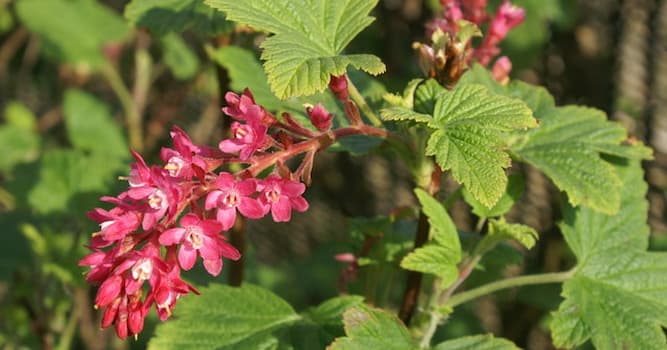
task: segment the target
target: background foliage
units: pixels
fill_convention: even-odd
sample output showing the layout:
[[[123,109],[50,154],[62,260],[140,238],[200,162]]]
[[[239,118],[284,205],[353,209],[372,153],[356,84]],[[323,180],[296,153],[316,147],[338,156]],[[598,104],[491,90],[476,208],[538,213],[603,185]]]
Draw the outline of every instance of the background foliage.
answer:
[[[83,214],[98,204],[98,198],[122,186],[116,178],[127,174],[130,146],[155,160],[172,124],[183,126],[200,143],[216,144],[223,134],[222,93],[251,86],[259,103],[275,110],[297,112],[304,101],[322,101],[334,113],[342,113],[331,95],[278,100],[269,87],[286,95],[307,95],[314,92],[284,74],[294,71],[274,53],[282,44],[299,42],[304,48],[289,54],[339,74],[350,64],[374,74],[384,70],[380,63],[356,52],[373,53],[385,62],[388,73],[373,81],[366,73],[350,74],[371,104],[380,104],[385,91],[399,92],[405,82],[420,75],[410,48],[412,41],[423,38],[423,21],[431,16],[436,1],[382,0],[371,14],[378,19],[351,42],[344,58],[330,62],[322,57],[338,54],[359,30],[332,22],[330,29],[304,38],[292,35],[291,20],[284,26],[265,28],[276,35],[260,44],[261,36],[236,28],[219,12],[197,0],[0,0],[0,345],[5,348],[180,348],[170,329],[191,321],[185,316],[158,329],[158,339],[148,344],[156,318],[137,341],[119,342],[107,331],[99,331],[99,315],[91,308],[91,290],[83,282],[76,263],[85,252],[82,246],[96,226]],[[645,301],[657,298],[634,288],[622,273],[620,280],[610,285],[604,255],[618,254],[638,262],[638,268],[648,272],[639,283],[652,284],[651,270],[664,269],[662,254],[643,251],[667,249],[664,189],[667,187],[664,123],[667,100],[663,49],[667,24],[667,1],[523,0],[514,2],[528,10],[527,21],[510,35],[504,48],[514,62],[516,78],[545,86],[559,104],[588,104],[606,111],[624,124],[631,134],[656,148],[655,161],[645,163],[650,187],[650,230],[644,224],[583,209],[560,208],[554,205],[561,194],[529,165],[511,168],[510,185],[520,182],[510,203],[520,203],[508,215],[537,228],[540,239],[530,253],[503,244],[491,251],[466,283],[469,288],[503,276],[581,267],[575,278],[565,284],[565,300],[558,312],[549,315],[563,300],[558,285],[527,287],[495,294],[457,308],[449,323],[436,334],[436,340],[492,332],[524,348],[553,349],[553,342],[561,346],[579,345],[589,340],[565,326],[576,323],[582,327],[618,317],[633,310],[610,309],[608,314],[577,314],[568,309],[569,302],[591,297],[578,291],[608,289],[615,300],[628,300],[627,306],[649,315],[631,323],[617,322],[622,329],[615,333],[621,342],[626,331],[655,330],[637,348],[649,348],[665,323],[662,308],[649,310]],[[320,303],[336,295],[344,265],[332,256],[363,247],[365,237],[379,226],[385,233],[383,246],[377,246],[361,261],[360,282],[349,285],[349,291],[384,307],[401,295],[401,276],[388,266],[399,261],[410,246],[415,226],[401,219],[400,213],[384,219],[374,216],[415,202],[405,170],[364,139],[353,139],[337,146],[356,154],[367,154],[365,160],[333,152],[323,155],[315,166],[314,186],[308,190],[312,208],[290,224],[253,223],[250,227],[245,280],[251,283],[240,290],[218,285],[199,271],[186,277],[202,288],[203,295],[176,309],[186,315],[189,307],[211,306],[211,315],[201,315],[210,322],[230,322],[237,326],[223,339],[208,337],[206,326],[189,340],[209,341],[219,348],[273,348],[280,340],[289,339],[295,348],[320,348],[336,339],[335,348],[354,348],[350,344],[399,348],[411,340],[396,327],[396,320],[385,312],[363,306],[359,297],[342,297]],[[588,157],[578,159],[574,171],[593,167],[599,176],[592,180],[595,196],[583,198],[572,183],[578,177],[570,173],[549,173],[573,204],[584,203],[603,212],[611,212],[627,199],[640,211],[647,203],[610,195],[610,188],[624,186],[625,193],[641,194],[638,175],[629,170],[611,171],[608,157],[596,152],[619,155],[610,145],[622,139],[622,128],[608,129],[607,139],[564,137],[575,126],[550,123],[549,113],[561,108],[586,113],[577,107],[554,107],[553,102],[536,99],[529,106],[540,111],[542,140],[560,143],[560,152],[589,150]],[[436,349],[482,348],[483,345],[512,348],[512,345],[483,335],[442,343]],[[532,165],[550,169],[550,158],[535,152],[540,146],[529,142],[515,145],[512,151]],[[629,246],[623,241],[590,241],[621,221],[639,238]],[[473,229],[474,219],[461,199],[447,204],[457,228]],[[231,15],[254,20],[241,1],[208,0],[213,7],[228,8],[239,13]],[[502,195],[473,184],[462,195],[482,201]],[[397,328],[384,344],[363,343],[373,331]],[[423,248],[422,254],[439,254],[455,263],[461,258],[435,245]],[[503,222],[490,224],[530,246],[532,232],[503,231]],[[268,66],[287,67],[266,77],[257,51],[262,47]],[[408,269],[427,270],[417,253],[401,263]],[[578,129],[599,130],[601,118],[591,115]],[[484,165],[498,172],[504,165],[504,151]],[[234,303],[234,292],[256,301],[242,306]],[[600,228],[592,238],[581,235],[582,225]],[[495,216],[469,199],[477,216]],[[602,348],[608,337],[592,332],[592,342]],[[367,328],[356,328],[354,320],[360,317],[373,320]],[[553,317],[564,326],[551,333],[546,325]],[[434,145],[452,141],[449,136],[435,133]],[[553,222],[563,219],[564,239]],[[321,77],[307,75],[316,84],[326,86]],[[312,37],[325,36],[327,45],[319,45]],[[248,317],[256,309],[269,317]],[[457,180],[466,182],[467,174],[453,174]],[[449,121],[436,117],[434,128]],[[353,19],[358,26],[365,24],[366,17]],[[374,1],[357,1],[371,9]],[[248,1],[262,9],[262,1]],[[455,191],[449,181],[444,191]],[[470,172],[481,167],[470,163]]]

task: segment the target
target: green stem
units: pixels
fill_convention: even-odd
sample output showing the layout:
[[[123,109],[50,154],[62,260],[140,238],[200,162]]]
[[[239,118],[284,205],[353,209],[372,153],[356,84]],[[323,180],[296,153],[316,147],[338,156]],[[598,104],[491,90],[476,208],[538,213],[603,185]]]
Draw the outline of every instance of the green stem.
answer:
[[[140,151],[143,147],[143,135],[141,125],[141,119],[135,107],[132,95],[126,86],[116,68],[109,64],[104,67],[102,71],[111,88],[119,100],[124,111],[129,132],[130,147],[138,151]]]
[[[350,79],[348,79],[348,91],[352,99],[359,107],[362,110],[373,126],[378,127],[382,127],[383,123],[377,115],[375,114],[359,91]]]
[[[66,350],[71,348],[73,338],[76,333],[78,320],[79,320],[79,311],[77,308],[73,307],[68,321],[56,348],[56,350]]]
[[[438,305],[452,308],[477,298],[500,290],[527,285],[554,283],[558,283],[563,282],[571,278],[574,274],[574,270],[556,273],[549,273],[516,277],[490,283],[468,291],[452,295],[451,294],[465,279],[469,273],[480,259],[475,258],[463,268],[459,278],[456,282],[441,295]],[[420,343],[421,348],[429,348],[431,340],[438,326],[445,317],[436,310],[432,310],[428,329],[425,332]]]
[[[471,290],[453,295],[449,300],[446,305],[453,308],[458,305],[462,304],[479,297],[485,295],[504,289],[528,285],[555,283],[561,283],[573,277],[575,270],[570,270],[564,272],[540,274],[515,277],[490,283]]]

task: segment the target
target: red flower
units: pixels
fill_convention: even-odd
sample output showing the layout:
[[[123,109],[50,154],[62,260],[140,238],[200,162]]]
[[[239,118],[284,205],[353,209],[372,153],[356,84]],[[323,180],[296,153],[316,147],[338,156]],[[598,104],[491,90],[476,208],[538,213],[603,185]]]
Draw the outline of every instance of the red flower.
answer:
[[[233,122],[231,127],[233,135],[231,139],[224,140],[219,143],[219,149],[226,153],[234,153],[239,152],[239,158],[242,160],[248,160],[256,151],[260,151],[266,148],[268,144],[267,132],[268,128],[266,126],[256,122],[250,122],[247,124],[242,124],[237,122]]]
[[[222,257],[236,260],[240,258],[240,253],[235,248],[225,241],[224,237],[218,234],[222,231],[222,224],[213,220],[200,220],[195,214],[189,213],[184,216],[180,221],[181,227],[167,230],[162,233],[159,238],[159,244],[168,245],[180,244],[178,255],[178,261],[180,266],[186,270],[190,270],[194,265],[199,254],[202,258],[206,269],[211,275],[217,276],[220,272],[222,268]]]
[[[205,210],[217,209],[216,214],[217,221],[221,223],[224,231],[228,230],[235,224],[237,209],[243,215],[249,218],[261,218],[265,214],[262,206],[257,199],[249,197],[256,192],[257,183],[254,179],[237,180],[229,173],[224,172],[219,174],[215,181],[215,185],[217,189],[209,193],[206,199],[205,206]]]
[[[262,193],[259,198],[260,202],[265,206],[265,212],[271,211],[273,220],[277,222],[288,222],[291,218],[291,213],[292,209],[302,212],[307,210],[309,206],[308,202],[302,197],[306,187],[303,183],[282,179],[276,175],[271,175],[258,186]]]

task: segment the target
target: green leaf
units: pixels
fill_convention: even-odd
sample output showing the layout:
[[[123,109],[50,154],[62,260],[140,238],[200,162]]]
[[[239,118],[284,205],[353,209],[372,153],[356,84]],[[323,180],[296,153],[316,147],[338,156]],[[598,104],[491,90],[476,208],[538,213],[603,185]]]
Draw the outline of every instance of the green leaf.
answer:
[[[6,106],[4,110],[4,114],[5,120],[7,124],[16,126],[26,130],[36,130],[37,126],[37,119],[30,109],[21,102],[17,101],[10,101]]]
[[[435,156],[437,163],[445,170],[451,170],[453,176],[460,183],[481,203],[488,207],[493,207],[505,191],[507,179],[504,169],[510,165],[510,157],[503,149],[506,133],[513,130],[529,128],[537,125],[530,111],[524,103],[518,100],[492,94],[481,85],[460,85],[455,90],[441,94],[437,99],[434,109],[434,118],[428,126],[436,129],[428,140],[426,154]]]
[[[354,307],[344,313],[344,320],[346,333],[346,337],[337,338],[327,349],[330,350],[362,350],[373,349],[396,350],[418,349],[417,345],[410,335],[407,329],[395,315],[391,314],[386,311],[369,307]]]
[[[107,61],[103,54],[103,46],[107,44],[121,42],[128,37],[129,31],[125,21],[113,11],[95,1],[81,0],[23,0],[16,2],[16,9],[18,17],[29,30],[39,35],[45,42],[47,51],[59,59],[72,64],[84,64],[94,69],[101,68]]]
[[[300,122],[305,126],[310,125],[310,121],[304,114],[304,109],[303,104],[307,102],[313,104],[322,103],[328,111],[338,117],[334,120],[340,120],[344,112],[339,108],[335,98],[328,92],[318,94],[284,101],[277,98],[270,89],[266,75],[259,61],[251,51],[237,47],[231,46],[215,49],[207,48],[208,54],[214,61],[227,69],[231,78],[231,86],[232,90],[240,92],[249,87],[257,103],[271,111],[280,112],[289,112]]]
[[[245,284],[241,287],[214,285],[203,289],[200,296],[191,296],[181,299],[175,311],[174,320],[158,325],[155,336],[149,341],[148,349],[168,350],[173,349],[253,349],[262,344],[266,345],[261,348],[271,348],[265,344],[276,344],[269,333],[287,327],[300,319],[288,303],[271,292],[256,286]]]
[[[608,214],[614,213],[618,210],[620,200],[617,194],[620,184],[614,169],[599,154],[608,154],[633,159],[651,159],[651,150],[636,142],[627,139],[627,132],[621,125],[607,121],[606,115],[601,111],[589,108],[575,106],[555,107],[554,100],[545,89],[520,82],[513,82],[507,86],[503,86],[494,81],[489,72],[478,64],[463,76],[460,84],[480,83],[498,94],[523,100],[531,109],[540,122],[540,127],[526,132],[517,132],[511,137],[511,153],[521,160],[531,164],[539,169],[552,179],[558,188],[566,192],[572,205],[584,205]]]
[[[462,193],[465,200],[472,208],[474,214],[480,217],[487,217],[485,218],[501,216],[508,212],[514,204],[522,195],[524,190],[525,184],[524,178],[519,174],[513,174],[508,176],[508,180],[507,187],[501,198],[498,201],[492,208],[488,208],[478,201],[470,193],[470,192],[464,189]]]
[[[535,229],[529,226],[513,223],[506,222],[504,218],[489,220],[488,233],[479,244],[478,249],[482,255],[504,240],[514,240],[518,242],[527,249],[531,249],[535,244],[539,236]]]
[[[0,128],[0,154],[3,154],[0,158],[0,171],[9,172],[16,164],[28,162],[36,159],[39,154],[40,140],[39,135],[32,131],[16,125],[2,125]]]
[[[446,92],[446,89],[433,79],[430,79],[419,84],[414,92],[414,99],[413,104],[415,112],[432,115],[434,111],[436,102],[439,97]]]
[[[415,112],[411,109],[403,107],[392,107],[390,108],[383,109],[380,111],[380,115],[383,120],[390,121],[412,121],[420,123],[429,123],[433,118],[429,115],[424,114]]]
[[[422,206],[422,210],[427,217],[430,224],[432,242],[409,253],[401,262],[401,267],[408,270],[417,271],[432,274],[441,278],[443,285],[448,286],[455,280],[458,275],[457,265],[461,259],[461,248],[457,230],[451,219],[443,206],[437,200],[421,189],[416,189],[415,192]]]
[[[428,217],[428,221],[430,225],[430,234],[431,238],[445,246],[449,247],[454,251],[458,251],[460,255],[461,248],[457,230],[455,225],[443,205],[432,196],[422,189],[416,188],[415,192],[424,213]]]
[[[500,338],[495,338],[490,335],[477,335],[475,336],[468,336],[446,341],[435,346],[432,350],[518,350],[519,348],[509,340]]]
[[[124,15],[133,25],[143,28],[147,28],[154,34],[161,36],[171,32],[178,33],[191,29],[203,34],[212,35],[224,34],[233,30],[233,25],[226,20],[224,15],[207,6],[200,0],[132,0],[125,8]]]
[[[342,75],[349,65],[375,75],[385,72],[385,65],[374,55],[340,55],[343,50],[355,36],[371,23],[373,18],[367,15],[377,4],[377,0],[319,0],[315,1],[297,0],[252,0],[241,2],[234,0],[206,0],[205,3],[226,13],[229,19],[275,34],[262,43],[264,65],[272,91],[281,99],[297,96],[308,95],[325,89],[328,85],[331,75]]]
[[[179,34],[173,33],[168,33],[160,39],[163,50],[163,57],[164,63],[168,66],[174,77],[180,80],[188,80],[195,76],[199,68],[199,61],[197,57]]]
[[[285,108],[282,100],[280,100],[271,92],[266,75],[259,61],[251,51],[235,46],[225,46],[215,49],[211,48],[207,48],[208,55],[217,63],[224,67],[229,73],[231,80],[231,86],[232,90],[240,92],[246,88],[250,88],[257,103],[263,106],[269,110],[277,110]]]
[[[458,270],[457,265],[460,260],[460,252],[455,251],[451,248],[435,243],[431,243],[416,249],[405,257],[401,262],[400,266],[405,269],[434,275],[440,277],[442,285],[446,287],[455,281],[458,275]]]
[[[364,298],[360,296],[351,295],[347,296],[343,296],[330,299],[315,307],[309,309],[304,312],[304,315],[314,322],[320,325],[341,324],[342,326],[342,315],[349,308],[362,305]]]
[[[561,228],[568,244],[572,249],[578,261],[575,276],[564,284],[562,294],[566,299],[554,314],[551,324],[552,335],[556,346],[569,348],[577,346],[590,339],[595,347],[602,349],[667,349],[667,341],[662,328],[667,325],[667,254],[647,252],[649,228],[646,223],[648,207],[645,197],[647,188],[639,162],[634,161],[615,166],[622,181],[621,211],[614,215],[607,215],[585,207],[565,207],[564,220]]]
[[[23,103],[16,101],[11,101],[6,106],[3,112],[6,123],[0,127],[0,155],[0,171],[9,172],[16,164],[28,162],[36,159],[39,154],[40,138],[36,131],[37,119],[32,112]]]
[[[54,150],[45,152],[40,162],[39,177],[37,183],[28,193],[28,204],[38,212],[42,214],[70,211],[84,211],[94,204],[82,201],[75,196],[87,193],[99,194],[108,191],[110,182],[118,171],[125,168],[124,162],[101,153],[87,155],[75,150]]]
[[[566,192],[570,203],[575,206],[582,204],[607,214],[612,214],[618,211],[620,204],[620,198],[618,194],[620,183],[614,168],[599,156],[604,153],[633,158],[636,151],[629,147],[619,145],[626,137],[626,132],[621,125],[608,122],[604,113],[594,109],[575,106],[566,107],[551,108],[541,116],[539,129],[528,132],[523,140],[512,146],[512,151],[521,159],[535,166],[551,178],[558,187]]]
[[[353,307],[359,307],[364,305],[363,301],[364,297],[348,295],[329,299],[317,306],[309,308],[302,313],[304,320],[308,321],[295,326],[290,329],[292,343],[297,349],[322,348],[329,344],[337,337],[344,335],[343,325],[343,315],[345,311]]]
[[[127,158],[128,154],[128,146],[123,135],[118,123],[114,122],[109,107],[94,96],[81,90],[71,89],[65,92],[63,107],[63,112],[69,139],[74,147],[81,150],[107,155],[121,160]]]

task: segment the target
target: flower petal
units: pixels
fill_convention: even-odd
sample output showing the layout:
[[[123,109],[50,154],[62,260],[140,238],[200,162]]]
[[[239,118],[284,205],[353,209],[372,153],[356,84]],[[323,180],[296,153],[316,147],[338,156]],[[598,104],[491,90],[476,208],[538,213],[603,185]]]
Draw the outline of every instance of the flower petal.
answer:
[[[257,199],[245,197],[242,197],[239,204],[238,209],[242,215],[249,218],[256,219],[263,217],[267,212],[264,207]]]
[[[234,225],[236,218],[236,208],[233,207],[231,208],[218,209],[216,216],[217,221],[222,225],[222,230],[225,231],[229,230]]]
[[[188,213],[181,218],[180,223],[182,227],[193,226],[197,226],[201,223],[199,222],[201,221],[197,215],[192,213]]]
[[[197,255],[197,250],[192,247],[191,245],[187,244],[182,244],[178,252],[178,260],[181,267],[185,270],[190,270],[194,265],[196,261]]]
[[[219,191],[215,190],[208,194],[205,201],[205,208],[206,210],[210,210],[218,206],[219,199],[222,194],[223,196],[223,191]]]
[[[303,197],[299,196],[300,197],[295,197],[290,199],[291,204],[292,208],[300,212],[304,212],[305,211],[309,208],[309,204]]]
[[[278,202],[274,203],[271,209],[273,220],[276,222],[286,222],[290,221],[291,217],[291,204],[288,198],[282,195]]]
[[[222,264],[222,259],[205,259],[203,262],[205,268],[207,272],[213,276],[217,276],[221,273],[223,262]]]
[[[172,245],[181,242],[186,232],[185,228],[174,228],[164,231],[159,237],[159,244],[167,246]]]

